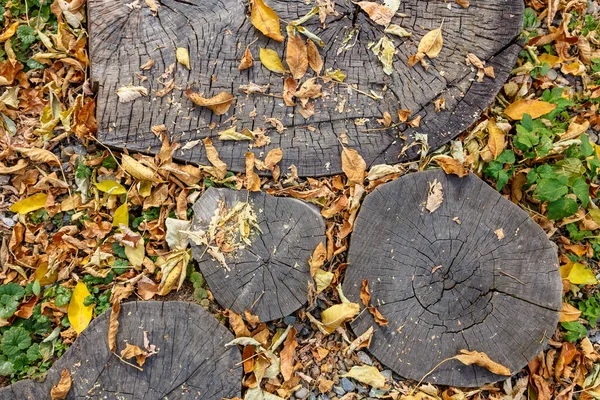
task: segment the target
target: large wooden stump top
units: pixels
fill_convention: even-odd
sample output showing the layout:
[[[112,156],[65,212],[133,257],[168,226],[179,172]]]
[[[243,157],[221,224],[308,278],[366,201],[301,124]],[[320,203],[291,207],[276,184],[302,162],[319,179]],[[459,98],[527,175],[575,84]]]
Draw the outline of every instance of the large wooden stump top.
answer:
[[[368,165],[399,162],[415,156],[420,147],[415,146],[399,157],[405,145],[413,140],[416,133],[425,134],[432,150],[448,142],[474,122],[491,102],[507,78],[521,47],[514,42],[522,27],[523,0],[477,0],[465,9],[451,0],[402,0],[397,15],[391,21],[413,34],[409,39],[386,34],[396,45],[392,75],[386,75],[371,47],[384,36],[384,27],[373,23],[359,6],[350,1],[335,0],[337,16],[328,16],[324,27],[316,16],[303,25],[325,42],[319,50],[324,61],[323,76],[326,69],[339,70],[347,75],[345,82],[370,95],[383,96],[376,100],[340,84],[317,82],[323,85],[323,97],[313,100],[315,115],[306,120],[295,107],[286,107],[281,97],[285,76],[268,71],[259,60],[259,48],[274,49],[284,61],[286,41],[279,43],[264,36],[252,26],[248,17],[248,2],[240,0],[152,0],[159,5],[157,15],[144,1],[118,0],[89,0],[89,13],[92,78],[98,87],[97,110],[100,141],[115,147],[154,153],[160,149],[161,140],[152,131],[151,127],[164,124],[175,141],[182,143],[211,137],[223,161],[234,171],[244,171],[244,154],[250,150],[260,157],[273,148],[283,149],[282,172],[294,164],[301,176],[318,176],[341,173],[341,143],[359,151]],[[409,68],[407,59],[416,53],[419,42],[426,33],[442,26],[444,45],[438,57],[427,60],[430,66],[427,70],[419,64]],[[208,109],[194,106],[183,92],[189,87],[209,98],[224,91],[237,97],[226,115],[217,116]],[[271,140],[270,145],[249,149],[249,141],[220,141],[216,133],[233,125],[239,130],[265,128]],[[293,21],[305,15],[316,5],[316,1],[266,0],[280,17],[285,36],[285,21]],[[486,77],[482,82],[476,82],[476,72],[464,62],[470,52],[495,69],[495,79]],[[118,103],[117,89],[128,85],[144,86],[150,94],[126,103]],[[201,143],[191,149],[178,151],[175,156],[178,160],[207,164],[206,151]],[[422,117],[419,129],[399,124],[398,109],[407,109]],[[239,87],[250,84],[269,85],[268,95],[241,93]],[[254,58],[254,66],[244,71],[237,70],[244,51],[254,41],[250,48]],[[176,62],[176,50],[179,46],[189,50],[191,70]],[[385,130],[377,121],[387,111],[392,117],[392,126]],[[286,129],[280,134],[265,118],[278,118]],[[172,78],[175,88],[163,97],[157,97],[156,92],[162,90]],[[446,109],[436,113],[434,102],[444,97]],[[149,59],[155,61],[152,69],[141,71]],[[310,69],[300,84],[315,75]],[[173,74],[160,77],[173,64]],[[348,50],[339,52],[341,47],[353,44]]]
[[[95,319],[67,351],[50,369],[44,382],[40,383],[29,380],[20,381],[10,386],[0,389],[0,400],[30,400],[49,399],[52,386],[58,382],[63,368],[69,369],[73,383],[66,399],[119,399],[138,400],[185,399],[219,399],[240,396],[242,372],[240,365],[241,356],[237,346],[224,348],[235,337],[211,315],[198,305],[181,302],[131,302],[122,304],[117,339],[117,354],[129,343],[144,348],[144,332],[147,332],[149,341],[159,349],[157,353],[147,358],[142,371],[125,364],[109,351],[107,337],[109,311]]]
[[[255,214],[258,227],[250,230],[249,245],[243,243],[235,233],[232,242],[242,244],[231,251],[218,251],[227,265],[225,266],[209,253],[205,245],[193,245],[193,254],[206,281],[216,301],[223,307],[240,314],[248,310],[262,321],[268,321],[286,316],[297,310],[307,301],[308,285],[312,281],[308,260],[320,242],[325,243],[325,223],[317,207],[296,199],[275,197],[262,192],[254,192],[209,188],[194,205],[194,224],[193,229],[208,232],[216,210],[224,206],[225,214],[241,203],[248,203]],[[208,244],[214,247],[221,238],[217,233],[217,239]]]
[[[358,215],[349,250],[347,270],[343,285],[344,292],[350,300],[360,302],[361,281],[367,280],[371,293],[371,302],[389,321],[388,326],[378,326],[367,311],[351,325],[358,335],[372,325],[376,328],[370,350],[381,362],[405,377],[419,380],[440,361],[458,354],[461,349],[483,352],[515,373],[534,358],[552,335],[558,321],[562,287],[556,251],[544,232],[527,214],[473,174],[463,178],[446,175],[440,170],[407,175],[393,182],[381,186],[367,196]],[[505,378],[477,366],[466,366],[454,360],[443,364],[425,380],[437,384],[460,386],[478,386]],[[436,180],[442,184],[444,201],[436,211],[430,212],[424,207],[430,186]]]

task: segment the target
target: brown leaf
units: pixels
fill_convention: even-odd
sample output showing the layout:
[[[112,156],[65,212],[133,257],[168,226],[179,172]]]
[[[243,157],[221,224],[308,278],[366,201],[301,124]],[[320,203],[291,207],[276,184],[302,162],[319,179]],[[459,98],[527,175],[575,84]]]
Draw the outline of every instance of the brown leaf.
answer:
[[[503,130],[497,125],[495,119],[491,118],[488,122],[488,147],[490,151],[493,156],[494,160],[500,155],[505,148],[505,134]]]
[[[356,150],[343,147],[342,154],[342,169],[348,178],[349,181],[358,184],[362,185],[364,180],[366,168],[366,164],[364,160]]]
[[[368,280],[363,280],[360,292],[360,297],[362,302],[365,307],[368,307],[369,305],[370,300],[371,296],[368,285]]]
[[[253,25],[266,36],[279,42],[283,42],[284,38],[281,34],[279,18],[277,14],[261,0],[252,0],[251,13],[250,21]]]
[[[433,160],[443,169],[446,174],[453,174],[462,177],[468,175],[469,171],[465,169],[463,164],[458,160],[452,157],[445,155],[441,155],[434,158]]]
[[[216,115],[222,115],[226,113],[229,109],[233,102],[234,96],[230,93],[222,92],[210,98],[206,98],[199,94],[194,92],[190,89],[185,91],[185,95],[195,104],[199,106],[208,108]]]
[[[219,158],[218,153],[209,137],[202,140],[206,150],[208,160],[214,167],[214,174],[217,178],[223,180],[227,172],[227,165]]]
[[[61,373],[60,379],[58,383],[52,387],[50,394],[52,400],[60,400],[65,399],[71,388],[72,383],[71,374],[65,367]]]
[[[281,373],[285,381],[289,380],[293,377],[294,367],[294,358],[295,350],[298,345],[296,338],[296,329],[292,326],[289,331],[284,344],[283,348],[280,353],[280,359],[281,363],[280,367]]]
[[[129,343],[126,343],[126,347],[121,352],[121,357],[126,359],[130,359],[135,357],[138,365],[142,366],[144,364],[145,360],[147,354],[145,350],[136,345],[133,345]]]
[[[245,185],[248,190],[254,192],[260,191],[260,187],[261,183],[258,174],[254,171],[255,161],[255,155],[251,152],[247,152],[245,155],[245,162],[246,172]]]
[[[249,331],[240,315],[230,310],[226,310],[224,313],[228,318],[231,327],[236,334],[236,338],[243,337],[250,337],[251,335],[250,331]]]
[[[32,296],[27,302],[20,305],[19,308],[14,314],[17,317],[25,319],[29,319],[33,313],[35,305],[36,305],[38,301],[38,297],[36,296]]]
[[[439,208],[443,201],[443,191],[441,183],[436,179],[432,182],[429,182],[429,190],[427,199],[426,204],[426,208],[429,212],[433,212]]]
[[[375,2],[369,1],[361,1],[357,3],[361,8],[364,11],[368,14],[370,19],[377,24],[384,26],[386,26],[390,23],[393,16],[392,10],[384,5]]]
[[[14,150],[20,153],[24,156],[36,162],[52,164],[57,165],[61,165],[55,154],[45,149],[39,148],[33,148],[13,147],[13,151]]]
[[[317,246],[308,262],[310,267],[311,276],[315,277],[314,276],[316,272],[320,267],[324,265],[327,257],[327,251],[325,247],[321,241]]]
[[[409,119],[408,118],[412,113],[412,111],[410,110],[403,109],[399,109],[397,112],[400,122],[405,122]]]
[[[510,370],[504,366],[491,360],[484,352],[471,351],[462,349],[460,351],[461,354],[454,356],[454,360],[455,359],[466,365],[470,365],[474,364],[484,368],[495,374],[507,376],[510,376],[511,374]]]
[[[252,67],[253,63],[253,57],[249,47],[246,47],[245,51],[238,67],[238,70],[244,70],[249,68]]]
[[[323,61],[321,57],[318,49],[316,45],[312,40],[308,39],[307,44],[308,62],[310,66],[317,75],[319,75],[323,67]]]
[[[559,322],[570,322],[577,321],[580,315],[581,315],[581,311],[577,308],[565,302],[562,303],[562,308],[560,312]]]
[[[306,73],[308,68],[308,57],[307,48],[301,36],[295,34],[288,37],[286,53],[286,61],[294,79],[300,80]]]
[[[112,309],[109,320],[108,335],[108,345],[109,349],[112,353],[116,352],[117,348],[116,337],[118,332],[119,322],[118,320],[120,312],[120,302],[116,302],[112,304]]]
[[[462,7],[463,8],[468,8],[470,4],[469,0],[456,0],[456,3]]]
[[[388,319],[386,319],[376,307],[372,306],[368,307],[368,309],[372,316],[373,316],[376,323],[381,326],[385,326],[389,323]]]
[[[282,97],[286,106],[295,106],[296,104],[293,99],[296,93],[296,89],[298,85],[297,81],[292,78],[293,77],[289,77],[285,79],[284,84]]]

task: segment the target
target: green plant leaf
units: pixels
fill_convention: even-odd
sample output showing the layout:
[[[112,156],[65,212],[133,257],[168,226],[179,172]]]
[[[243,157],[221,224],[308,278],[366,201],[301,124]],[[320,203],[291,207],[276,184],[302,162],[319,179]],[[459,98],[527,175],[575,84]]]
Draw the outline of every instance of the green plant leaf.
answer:
[[[586,182],[585,178],[581,177],[578,178],[572,183],[571,188],[573,192],[581,202],[582,205],[585,209],[589,203],[590,198],[589,193],[589,186]]]
[[[28,331],[21,327],[12,327],[3,334],[2,339],[0,343],[0,347],[3,354],[7,356],[9,359],[14,358],[23,350],[28,348],[31,344],[31,337]]]
[[[565,334],[563,334],[563,338],[569,342],[575,342],[580,339],[587,336],[587,329],[581,323],[577,322],[562,322],[561,324],[562,328],[568,332]]]
[[[578,206],[575,200],[567,197],[563,197],[555,201],[548,203],[547,210],[547,217],[552,220],[555,220],[568,217],[576,213],[578,209]]]
[[[538,199],[542,201],[554,201],[564,196],[568,193],[568,188],[565,183],[560,180],[556,178],[552,178],[548,179],[543,179],[539,181],[534,192],[534,196]]]

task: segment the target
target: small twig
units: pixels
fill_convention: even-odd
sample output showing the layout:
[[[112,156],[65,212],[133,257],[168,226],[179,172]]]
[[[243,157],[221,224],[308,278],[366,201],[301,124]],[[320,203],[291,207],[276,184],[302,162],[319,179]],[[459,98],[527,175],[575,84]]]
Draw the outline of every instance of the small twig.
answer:
[[[130,366],[138,370],[143,372],[143,370],[142,368],[131,363],[130,363],[114,352],[111,353],[116,356],[119,360],[125,364]]]
[[[503,271],[500,271],[500,274],[502,274],[511,278],[515,280],[521,284],[524,285],[526,285],[526,283],[520,280],[514,276],[510,274]]]
[[[370,98],[374,100],[381,100],[381,98],[373,95],[369,93],[363,91],[359,89],[355,88],[349,84],[344,82],[341,82],[333,80],[332,82],[348,87],[353,90]]]
[[[428,372],[424,375],[414,388],[411,391],[408,396],[412,396],[413,394],[418,388],[424,380],[426,378],[431,374],[439,367],[444,363],[451,360],[455,359],[456,356],[452,356],[454,357],[447,358],[441,361]]]

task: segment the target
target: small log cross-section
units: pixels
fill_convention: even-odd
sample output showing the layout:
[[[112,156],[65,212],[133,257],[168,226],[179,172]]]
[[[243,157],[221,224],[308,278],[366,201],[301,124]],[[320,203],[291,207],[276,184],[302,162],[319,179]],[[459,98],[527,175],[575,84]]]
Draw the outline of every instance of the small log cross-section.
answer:
[[[0,400],[32,400],[49,399],[52,386],[58,383],[63,369],[67,369],[71,373],[72,385],[66,399],[118,399],[141,400],[184,399],[219,399],[240,396],[242,372],[240,365],[241,355],[236,346],[225,348],[226,344],[235,338],[231,333],[199,305],[181,302],[131,302],[122,304],[117,339],[117,355],[127,343],[144,348],[144,331],[150,343],[158,348],[158,353],[148,357],[142,367],[143,372],[126,364],[109,351],[107,339],[108,321],[111,310],[93,320],[67,351],[50,369],[43,383],[28,380],[20,381],[10,386],[0,389]],[[135,359],[130,359],[131,364],[137,365]]]
[[[486,353],[491,359],[516,373],[538,354],[553,333],[559,318],[562,286],[556,251],[544,232],[527,214],[473,174],[460,178],[436,170],[407,175],[397,180],[379,187],[367,196],[358,215],[349,250],[347,271],[343,285],[344,292],[350,300],[360,302],[361,281],[367,280],[371,295],[370,304],[376,307],[389,322],[386,326],[378,326],[367,311],[351,325],[356,334],[361,334],[371,325],[376,329],[369,349],[380,361],[403,377],[420,380],[440,362],[458,354],[462,349]],[[506,379],[478,366],[466,366],[455,360],[440,364],[425,380],[431,383],[463,387],[478,387],[486,383]],[[430,187],[437,180],[441,185],[444,199],[438,209],[432,212],[425,207]]]
[[[341,173],[341,145],[356,149],[369,165],[388,163],[394,164],[415,157],[421,145],[410,146],[417,134],[426,135],[427,145],[433,150],[448,142],[474,123],[492,101],[506,80],[522,47],[515,41],[522,28],[523,0],[477,0],[464,9],[453,1],[437,0],[402,0],[389,28],[376,24],[356,2],[339,0],[329,2],[286,0],[264,0],[279,16],[284,40],[280,43],[263,35],[250,23],[248,0],[89,0],[90,50],[93,87],[98,91],[97,102],[98,136],[102,142],[113,147],[157,154],[162,140],[151,127],[164,125],[171,139],[187,148],[176,151],[176,160],[207,164],[206,150],[199,140],[210,136],[222,159],[233,172],[245,171],[244,154],[251,150],[258,157],[275,148],[282,148],[281,172],[295,164],[300,176],[321,176]],[[323,40],[323,47],[316,45],[324,65],[319,75],[311,69],[298,82],[297,93],[309,93],[300,87],[310,79],[323,88],[311,98],[284,99],[284,82],[291,74],[271,72],[259,60],[260,49],[274,50],[288,70],[286,24],[308,14],[319,3],[326,23],[322,25],[317,14],[300,26]],[[433,58],[425,57],[427,68],[419,63],[409,67],[409,57],[416,54],[421,39],[429,32],[441,27],[443,42],[441,52]],[[207,98],[224,92],[234,96],[233,104],[225,114],[217,115],[207,108],[196,106],[183,94],[189,88]],[[246,128],[255,132],[265,130],[270,142],[219,140],[218,133],[234,126],[239,133]],[[464,62],[470,52],[492,69],[496,78],[486,76],[478,83],[477,69]],[[116,91],[127,86],[144,87],[134,90],[132,101],[120,102]],[[240,71],[238,67],[248,45],[255,61],[250,68]],[[176,60],[176,48],[188,50],[190,69]],[[375,52],[379,51],[380,58],[392,58],[392,66],[387,72]],[[408,121],[401,121],[398,110],[412,110]],[[265,94],[247,90],[252,84],[265,88]],[[387,128],[380,122],[387,112],[391,117]],[[410,37],[398,37],[398,27],[403,27]],[[327,70],[338,79],[345,75],[343,82],[334,82],[327,74]],[[287,80],[292,92],[297,88]]]
[[[319,242],[325,243],[325,222],[316,207],[296,199],[275,197],[262,192],[254,192],[209,188],[194,205],[194,231],[208,232],[213,230],[210,226],[233,224],[231,234],[217,231],[215,239],[208,244],[216,251],[212,252],[204,245],[193,245],[193,254],[216,301],[223,307],[240,314],[247,310],[263,321],[269,321],[286,316],[300,308],[307,301],[308,285],[312,281],[308,261]],[[243,204],[248,204],[256,218],[256,225],[249,228],[248,242],[244,243],[240,238],[238,226],[245,222],[243,216],[238,218],[215,217],[215,212],[221,208],[223,216]]]

